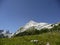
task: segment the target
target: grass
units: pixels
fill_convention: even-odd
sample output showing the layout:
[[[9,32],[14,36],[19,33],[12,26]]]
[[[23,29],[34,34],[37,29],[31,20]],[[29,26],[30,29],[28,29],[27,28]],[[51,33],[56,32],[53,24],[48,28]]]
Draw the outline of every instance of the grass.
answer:
[[[58,32],[50,32],[48,33],[44,33],[39,35],[35,35],[25,36],[18,37],[10,38],[0,38],[0,45],[46,45],[47,41],[48,43],[49,41],[50,45],[60,45],[60,33]],[[39,40],[39,42],[37,44],[29,41],[31,41],[32,40]]]

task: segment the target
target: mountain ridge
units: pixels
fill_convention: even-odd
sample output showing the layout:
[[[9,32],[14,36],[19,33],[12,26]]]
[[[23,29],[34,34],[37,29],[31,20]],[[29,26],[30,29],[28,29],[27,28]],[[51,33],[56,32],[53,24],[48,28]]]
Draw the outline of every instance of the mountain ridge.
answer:
[[[43,22],[38,23],[40,22],[36,22],[32,20],[29,21],[29,22],[25,24],[22,28],[22,30],[19,30],[15,33],[17,34],[21,32],[23,32],[29,28],[34,26],[35,28],[39,30],[43,28],[48,28],[49,29],[53,27],[51,25],[53,24],[50,24]]]

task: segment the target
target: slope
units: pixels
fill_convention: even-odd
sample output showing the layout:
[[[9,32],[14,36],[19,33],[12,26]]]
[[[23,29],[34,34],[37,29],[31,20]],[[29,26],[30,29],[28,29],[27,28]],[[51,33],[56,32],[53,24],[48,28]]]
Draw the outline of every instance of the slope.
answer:
[[[39,35],[35,35],[25,36],[18,37],[10,38],[6,39],[8,38],[4,38],[0,39],[0,45],[46,45],[46,44],[48,41],[50,45],[60,45],[60,32],[51,32],[47,33],[44,33]],[[39,42],[37,44],[30,41],[32,40],[38,40]]]

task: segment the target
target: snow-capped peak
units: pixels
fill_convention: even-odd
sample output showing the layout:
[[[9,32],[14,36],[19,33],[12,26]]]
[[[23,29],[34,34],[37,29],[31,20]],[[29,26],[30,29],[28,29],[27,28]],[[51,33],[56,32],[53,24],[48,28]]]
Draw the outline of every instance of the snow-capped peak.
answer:
[[[42,22],[39,23],[32,20],[31,20],[25,25],[24,25],[22,30],[19,30],[15,33],[17,34],[21,32],[23,32],[30,28],[30,27],[34,27],[33,26],[37,29],[39,30],[44,28],[48,28],[48,29],[52,28],[51,24],[46,23]]]
[[[29,28],[33,26],[38,27],[40,27],[45,26],[50,24],[42,22],[39,23],[32,20],[28,22],[24,27],[24,29],[25,29]]]
[[[37,25],[38,23],[32,20],[28,22],[24,27],[25,28],[29,28],[29,27]]]
[[[30,23],[34,24],[32,23],[38,23],[32,20],[31,20],[27,23],[31,24]]]

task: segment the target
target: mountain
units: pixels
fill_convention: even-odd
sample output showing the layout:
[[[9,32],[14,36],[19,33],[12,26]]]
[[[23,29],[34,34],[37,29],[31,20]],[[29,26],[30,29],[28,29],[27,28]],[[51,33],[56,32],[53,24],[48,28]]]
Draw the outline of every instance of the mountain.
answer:
[[[11,38],[11,37],[13,34],[8,31],[2,30],[0,30],[0,38]]]
[[[0,45],[60,45],[60,23],[55,23],[55,24],[42,23],[42,22],[38,23],[34,21],[29,21],[27,24],[20,28],[15,34],[17,35],[14,35],[14,33],[11,36],[14,36],[12,38],[0,38]],[[4,35],[0,35],[1,37],[4,37],[5,34],[9,34],[9,31],[0,30],[0,34],[4,34]],[[18,34],[17,32],[19,32]],[[16,33],[17,33],[17,34]]]
[[[32,20],[27,23],[25,24],[27,25],[25,25],[18,30],[17,30],[15,34],[19,34],[19,33],[23,32],[32,27],[36,27],[34,28],[39,30],[45,28],[51,29],[53,26],[50,26],[53,24],[50,24],[42,22],[39,23]]]

